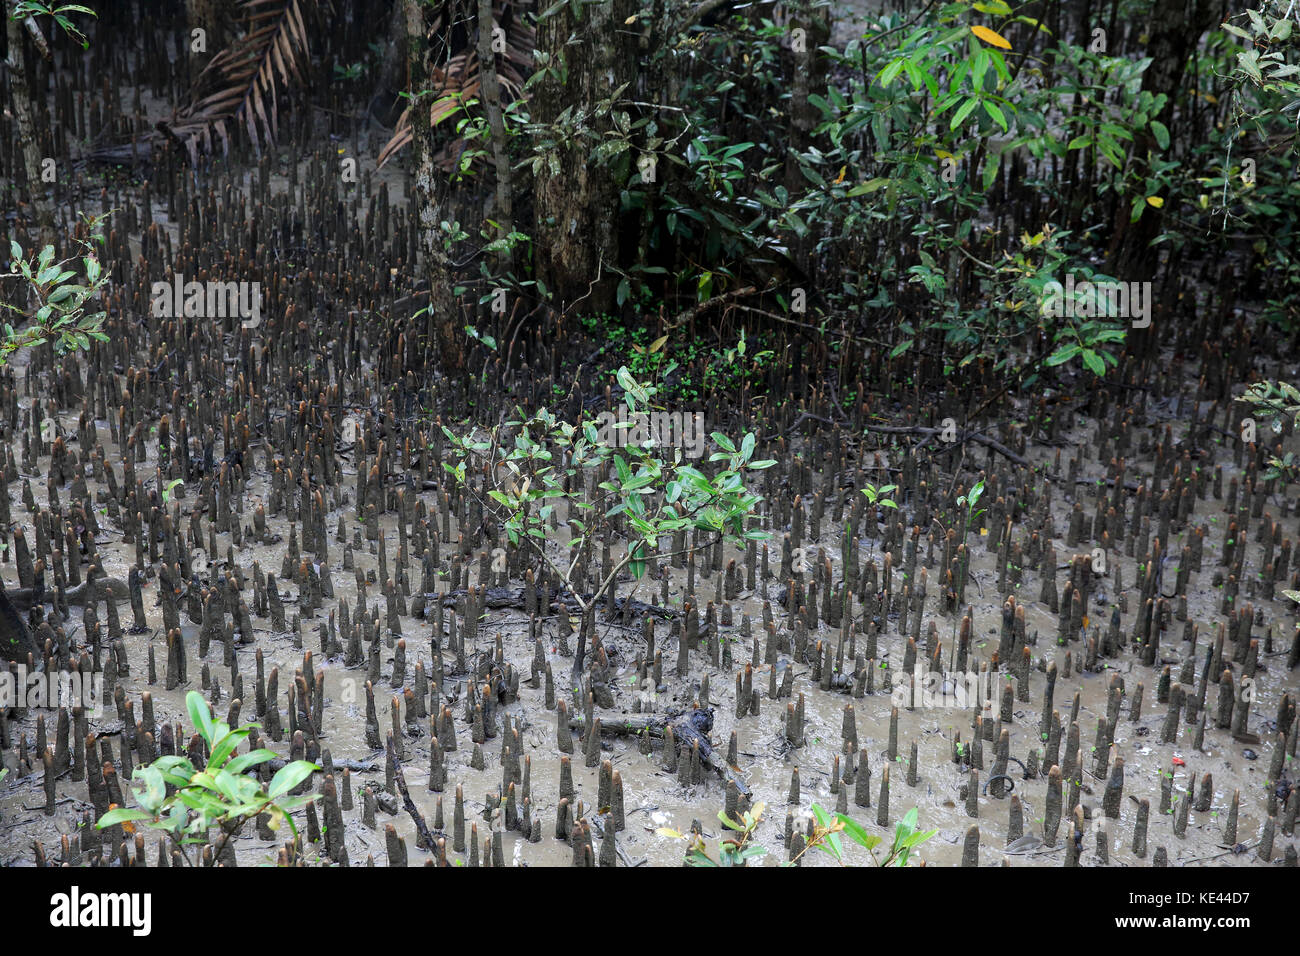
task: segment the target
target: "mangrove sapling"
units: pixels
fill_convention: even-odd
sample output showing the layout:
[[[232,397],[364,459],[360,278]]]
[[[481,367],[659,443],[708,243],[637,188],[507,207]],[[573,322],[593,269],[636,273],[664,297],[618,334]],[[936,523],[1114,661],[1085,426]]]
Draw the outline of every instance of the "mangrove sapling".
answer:
[[[865,483],[861,490],[870,504],[885,508],[898,509],[897,503],[887,496],[897,491],[898,487],[895,483],[878,487],[870,483]],[[874,556],[874,534],[873,536],[872,556]],[[849,528],[846,524],[846,535]]]
[[[119,824],[130,833],[137,823],[166,833],[187,865],[197,865],[186,849],[207,843],[209,829],[216,825],[221,839],[212,847],[211,866],[221,861],[224,851],[248,821],[264,813],[269,816],[268,827],[276,831],[285,821],[296,838],[298,832],[290,812],[319,798],[317,794],[288,796],[320,766],[300,759],[283,765],[265,788],[248,771],[278,756],[266,748],[235,756],[236,748],[259,725],[250,723],[232,730],[225,722],[214,721],[203,695],[191,690],[185,698],[193,726],[210,752],[206,766],[198,771],[185,755],[163,755],[149,765],[136,768],[131,778],[143,787],[132,792],[141,809],[111,807],[95,825],[101,830]]]
[[[871,504],[878,504],[882,507],[897,509],[899,505],[887,496],[897,490],[897,485],[893,484],[882,486],[878,488],[867,482],[861,490]]]
[[[856,843],[868,851],[874,864],[879,867],[906,867],[912,849],[927,841],[937,834],[939,830],[923,831],[917,830],[918,810],[912,807],[896,826],[893,842],[883,859],[876,855],[876,848],[883,842],[881,837],[870,833],[860,824],[841,813],[829,814],[819,804],[812,804],[811,812],[815,820],[813,832],[803,849],[784,865],[795,866],[803,855],[815,848],[832,857],[841,866],[847,866],[841,834],[845,834]]]
[[[973,521],[978,528],[978,519],[985,513],[987,509],[974,510],[985,490],[985,480],[981,477],[966,494],[958,498],[958,505],[964,509],[964,519],[961,543],[966,545]],[[970,553],[968,547],[964,554],[962,570],[963,592],[965,583],[969,579]]]
[[[745,527],[762,497],[746,488],[746,473],[771,467],[775,460],[752,460],[757,438],[751,431],[737,444],[718,431],[711,434],[720,450],[708,458],[723,465],[713,477],[684,462],[680,446],[671,450],[654,437],[626,441],[621,448],[601,439],[597,421],[583,413],[575,423],[562,421],[544,407],[529,415],[517,409],[518,418],[496,426],[483,435],[461,436],[442,426],[459,460],[442,466],[499,521],[512,547],[528,546],[550,568],[577,603],[584,621],[626,569],[639,582],[651,561],[668,556],[657,551],[660,539],[691,528],[707,533],[710,545],[721,539],[737,541],[766,540],[769,533]],[[575,577],[589,545],[616,535],[628,538],[628,548],[587,594]],[[647,421],[656,387],[637,382],[625,366],[616,372],[631,421],[614,424],[616,429]],[[549,528],[558,501],[565,503],[571,558],[567,563],[548,552]],[[575,677],[583,670],[586,628],[582,628],[573,669]],[[473,460],[484,477],[485,500],[468,478]],[[587,476],[592,476],[600,493],[586,501]]]
[[[744,811],[739,821],[733,819],[724,811],[719,811],[717,816],[724,827],[736,834],[729,838],[719,840],[716,859],[708,854],[707,847],[701,834],[694,832],[688,836],[669,828],[660,828],[656,831],[658,835],[687,841],[686,862],[691,867],[722,867],[745,866],[748,860],[764,856],[768,853],[767,848],[752,842],[754,833],[761,820],[765,804],[759,801],[752,809]]]
[[[5,365],[10,354],[20,349],[34,347],[52,340],[57,353],[89,349],[91,339],[107,343],[108,337],[102,330],[106,311],[90,312],[86,304],[109,282],[110,274],[102,268],[93,244],[105,242],[99,226],[108,217],[107,213],[92,217],[82,216],[90,230],[91,240],[76,239],[86,253],[81,258],[82,277],[74,268],[67,268],[73,258],[54,262],[55,248],[48,244],[28,261],[19,242],[11,239],[9,272],[0,275],[0,279],[21,278],[28,290],[17,295],[14,302],[0,302],[0,307],[18,315],[20,321],[30,321],[29,325],[17,330],[7,321],[3,323],[0,341],[0,366]]]
[[[169,482],[162,490],[161,494],[164,505],[169,504],[177,487],[181,487],[183,491],[184,480],[178,478]]]
[[[1289,417],[1293,425],[1300,421],[1300,390],[1289,383],[1264,381],[1251,384],[1242,398],[1260,411],[1273,415],[1272,427],[1275,432],[1281,432],[1283,427],[1283,417]],[[1269,470],[1263,474],[1270,481],[1280,479],[1284,482],[1294,481],[1300,473],[1300,465],[1293,452],[1287,452],[1280,458],[1273,454],[1269,459]],[[1256,439],[1256,427],[1253,419],[1244,419],[1242,423],[1242,440],[1251,444]],[[1300,591],[1289,589],[1281,589],[1281,593],[1292,601],[1300,603]]]
[[[973,511],[983,493],[985,485],[982,478],[972,486],[969,492],[961,496],[957,500],[958,507],[963,509],[963,529],[960,541],[965,542],[970,530],[972,522],[983,514],[985,509]]]
[[[882,858],[875,852],[884,840],[842,813],[830,814],[817,803],[806,813],[814,819],[813,830],[802,849],[781,866],[795,866],[811,850],[816,849],[828,855],[842,866],[852,865],[846,860],[842,834],[866,849],[877,867],[906,867],[913,849],[936,835],[939,830],[921,831],[917,829],[918,811],[913,807],[896,826],[893,842]],[[745,866],[748,860],[764,856],[770,851],[752,840],[766,806],[760,802],[736,820],[723,811],[718,812],[718,819],[734,836],[719,840],[716,858],[709,855],[705,842],[699,833],[685,835],[669,827],[656,830],[658,835],[687,841],[686,863],[695,867]]]
[[[1283,430],[1283,417],[1289,417],[1293,425],[1300,421],[1300,390],[1289,383],[1262,381],[1250,385],[1243,396],[1243,401],[1252,404],[1260,411],[1272,415],[1272,429],[1279,434]],[[1289,481],[1295,480],[1300,469],[1293,453],[1288,452],[1281,459],[1271,455],[1269,462],[1270,469],[1264,476],[1269,480],[1280,478]],[[1241,439],[1248,444],[1256,441],[1257,429],[1253,419],[1244,419],[1241,424]]]

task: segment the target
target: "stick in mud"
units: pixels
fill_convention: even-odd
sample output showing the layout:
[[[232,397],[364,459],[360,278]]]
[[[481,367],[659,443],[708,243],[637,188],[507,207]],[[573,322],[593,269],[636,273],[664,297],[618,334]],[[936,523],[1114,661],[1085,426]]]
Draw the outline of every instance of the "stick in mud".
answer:
[[[390,733],[387,744],[388,757],[392,761],[395,780],[405,808],[415,825],[419,839],[417,844],[420,848],[432,851],[436,848],[437,843],[434,835],[429,829],[422,814],[410,796],[400,762],[397,758],[392,737]],[[458,787],[458,805],[460,802],[460,792]],[[438,833],[437,837],[441,838],[446,834]]]

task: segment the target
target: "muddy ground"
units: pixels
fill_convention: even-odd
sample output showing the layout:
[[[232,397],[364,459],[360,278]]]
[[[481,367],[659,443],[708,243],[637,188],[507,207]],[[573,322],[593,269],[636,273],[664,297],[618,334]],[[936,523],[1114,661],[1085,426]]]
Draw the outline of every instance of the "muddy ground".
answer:
[[[1154,358],[1129,359],[1104,382],[1068,375],[1064,393],[1024,394],[992,407],[970,428],[987,439],[868,431],[868,427],[931,428],[984,404],[959,388],[919,387],[921,366],[806,334],[752,395],[705,397],[708,431],[755,431],[778,465],[762,483],[771,575],[727,600],[731,623],[718,626],[732,663],[714,665],[707,647],[691,648],[688,674],[677,674],[678,639],[665,619],[655,621],[664,685],[647,690],[639,679],[643,619],[595,620],[613,670],[614,706],[596,709],[604,724],[617,723],[641,703],[660,714],[694,705],[707,675],[718,750],[736,736],[736,772],[766,811],[756,839],[784,861],[787,817],[804,826],[812,803],[835,809],[832,769],[840,756],[849,815],[885,839],[911,806],[936,834],[913,858],[929,865],[959,865],[972,825],[979,825],[979,865],[1060,866],[1071,862],[1068,781],[1064,816],[1051,840],[1048,766],[1027,773],[1049,745],[1039,730],[1050,666],[1063,739],[1077,722],[1083,768],[1074,775],[1088,823],[1077,863],[1100,865],[1096,832],[1107,778],[1119,757],[1125,762],[1118,818],[1102,829],[1109,865],[1281,865],[1294,860],[1296,720],[1295,605],[1282,595],[1300,569],[1295,488],[1260,478],[1277,438],[1261,420],[1259,444],[1241,440],[1239,394],[1252,373],[1295,381],[1295,373],[1239,330],[1222,343],[1195,341],[1193,322],[1157,315],[1154,331],[1169,339]],[[416,847],[414,822],[399,804],[364,823],[361,786],[386,787],[385,752],[366,743],[366,667],[322,651],[322,631],[362,604],[354,568],[370,577],[363,605],[379,619],[378,726],[387,731],[391,696],[416,689],[414,667],[443,658],[440,704],[452,706],[459,748],[447,754],[444,790],[429,791],[430,727],[418,719],[404,742],[403,772],[425,820],[434,827],[439,796],[449,835],[457,785],[481,840],[502,822],[482,815],[502,785],[501,735],[485,740],[478,770],[465,707],[473,665],[496,654],[523,676],[517,698],[499,708],[521,732],[538,843],[501,830],[505,863],[567,866],[575,850],[554,834],[561,775],[555,711],[528,678],[535,648],[523,610],[489,608],[458,668],[448,617],[443,634],[411,610],[423,604],[418,557],[399,570],[396,488],[423,505],[426,518],[405,511],[406,533],[437,525],[441,541],[430,602],[459,587],[453,568],[482,584],[479,555],[497,545],[462,510],[437,461],[393,461],[437,431],[435,420],[492,424],[517,402],[536,404],[580,390],[589,414],[604,408],[607,370],[574,370],[603,344],[570,328],[526,330],[510,368],[482,352],[449,376],[414,361],[420,321],[390,305],[414,294],[408,250],[415,247],[400,165],[373,169],[389,130],[322,114],[304,122],[298,144],[193,174],[162,163],[98,182],[95,169],[72,191],[83,208],[130,208],[115,219],[113,343],[84,358],[18,357],[0,383],[10,520],[0,574],[16,590],[16,529],[48,568],[51,592],[68,551],[37,550],[36,511],[72,517],[78,471],[97,520],[92,549],[104,576],[126,581],[136,564],[144,575],[144,630],[130,633],[131,605],[118,604],[127,673],[118,681],[138,721],[151,694],[156,724],[185,724],[184,692],[203,690],[203,666],[222,688],[215,713],[229,710],[232,673],[216,640],[204,658],[188,596],[178,602],[189,679],[168,690],[159,556],[137,550],[137,536],[170,536],[192,566],[181,590],[206,591],[239,569],[254,631],[233,646],[250,720],[258,650],[279,675],[279,723],[290,725],[287,689],[308,650],[325,683],[319,740],[333,758],[376,768],[351,774],[354,808],[342,811],[349,863],[389,863],[384,827],[393,826],[414,866],[435,856]],[[972,666],[1011,671],[998,652],[1006,597],[1022,606],[1031,666],[1006,722],[1010,777],[1028,835],[1007,852],[1012,796],[987,792],[998,732],[983,742],[973,807],[962,794],[971,770],[952,759],[958,737],[969,760],[973,710],[957,707],[898,709],[898,761],[888,761],[892,694],[919,612],[921,657],[933,622],[942,662],[951,662],[968,612]],[[0,797],[0,864],[31,865],[40,857],[90,863],[82,823],[93,807],[83,773],[58,769],[52,814],[47,814],[37,721],[54,749],[58,711],[9,714]],[[601,754],[621,776],[627,825],[617,835],[618,865],[680,865],[683,844],[655,831],[700,823],[712,851],[727,794],[715,775],[688,786],[629,738],[603,738]],[[854,515],[858,570],[892,552],[891,607],[872,615],[855,587],[847,640],[820,615],[812,632],[855,679],[870,668],[874,692],[861,695],[819,687],[811,652],[793,653],[793,608],[781,605],[783,538],[844,583],[843,534]],[[980,504],[1009,517],[1014,548],[1054,547],[1053,582],[1062,594],[1073,558],[1103,549],[1106,571],[1094,575],[1083,632],[1066,633],[1043,597],[1043,562],[1030,559],[1003,587],[991,528],[977,520],[968,531],[969,579],[955,609],[945,599],[944,543],[961,495],[982,475],[998,485]],[[148,316],[148,282],[199,263],[231,279],[261,277],[270,297],[263,326]],[[1155,660],[1145,664],[1136,637],[1163,494],[1173,488],[1175,513],[1162,543],[1165,611]],[[1164,743],[1163,672],[1196,698],[1218,627],[1233,625],[1207,687],[1203,741],[1194,746],[1200,714],[1182,707],[1173,742]],[[404,588],[406,671],[399,690],[390,685],[397,638],[389,632],[380,569],[380,537],[387,571]],[[901,481],[899,533],[862,520],[860,487]],[[334,594],[304,611],[298,561],[283,575],[290,542],[328,570]],[[561,699],[573,664],[554,610],[536,624]],[[77,604],[63,618],[48,600],[40,615],[102,667],[110,641],[94,649]],[[760,712],[736,718],[736,676],[752,658],[741,633],[745,617],[760,645],[753,676]],[[1094,527],[1070,539],[1076,504],[1091,523],[1098,490],[1124,509],[1108,543]],[[579,741],[570,765],[588,820],[602,827],[597,767],[586,767]],[[912,526],[929,580],[924,606],[901,612]],[[848,703],[870,771],[869,806],[862,806],[842,732]],[[1253,700],[1228,700],[1239,724],[1219,727],[1222,665],[1230,663],[1234,684],[1253,669]],[[260,838],[251,825],[235,846],[240,866],[275,862],[285,838]],[[288,623],[282,630],[254,602],[255,567],[275,575]],[[1117,676],[1124,690],[1104,772],[1098,777],[1097,731]],[[385,484],[372,529],[358,512],[358,475],[379,465]],[[112,701],[88,725],[121,764],[122,720]],[[314,554],[300,512],[319,491],[329,556]],[[223,483],[242,534],[213,530],[212,482]],[[1116,606],[1124,645],[1086,669],[1088,639],[1104,640]],[[302,475],[305,447],[338,463],[276,492],[274,470]],[[665,566],[669,610],[680,612],[688,595],[687,571]],[[700,616],[719,586],[701,554],[694,582]],[[341,184],[331,168],[340,152],[361,157],[361,184]],[[803,745],[787,740],[786,707],[805,697]],[[619,596],[658,601],[663,583],[619,581]],[[337,427],[349,413],[371,418],[364,448]],[[179,521],[149,523],[162,491],[184,476],[167,507]],[[792,675],[793,698],[769,698],[771,668]],[[1151,805],[1145,852],[1133,850],[1141,799]],[[91,458],[98,450],[117,473],[117,504]],[[764,645],[765,602],[782,648],[771,665]],[[1178,573],[1198,528],[1205,531],[1198,569]],[[143,129],[164,113],[145,89],[137,100]],[[891,763],[888,826],[877,823],[884,765]],[[1193,783],[1195,805],[1180,836],[1177,810]],[[727,544],[719,562],[746,567],[746,549]],[[305,840],[299,860],[325,862],[324,845]],[[83,581],[91,562],[85,540],[71,551]],[[516,561],[508,585],[517,588],[536,557]],[[817,537],[809,529],[816,495],[827,505]],[[203,465],[203,429],[213,429],[212,466]],[[51,480],[54,438],[69,456]],[[138,489],[123,483],[124,457],[132,457]],[[101,599],[91,625],[105,631],[109,608]],[[918,746],[915,786],[906,781],[911,744]],[[804,514],[798,531],[788,515],[798,491]],[[199,541],[188,540],[194,508],[202,513]],[[164,417],[173,437],[160,470]],[[451,494],[451,516],[442,534],[442,497]],[[158,861],[156,837],[149,838],[143,861]],[[174,436],[188,415],[189,447]],[[381,463],[372,436],[390,443]],[[228,607],[217,625],[239,627]],[[787,800],[798,768],[800,800]],[[268,746],[287,756],[290,736]],[[1050,492],[1050,535],[1041,505]],[[159,680],[148,681],[152,647]],[[253,533],[262,506],[267,530]],[[802,863],[832,864],[815,852]],[[1231,608],[1249,607],[1248,626]]]
[[[1242,743],[1214,725],[1219,688],[1209,687],[1210,723],[1199,751],[1192,746],[1194,727],[1182,721],[1174,744],[1159,743],[1167,707],[1154,699],[1165,663],[1177,678],[1188,651],[1181,621],[1169,622],[1155,666],[1144,666],[1132,648],[1081,675],[1082,642],[1057,643],[1058,618],[1038,599],[1041,577],[1029,568],[1014,593],[1023,605],[1034,663],[1027,702],[1016,701],[1010,724],[1010,755],[1023,761],[1044,744],[1038,732],[1047,661],[1064,674],[1068,654],[1073,667],[1056,681],[1055,704],[1066,722],[1077,691],[1083,760],[1081,804],[1090,818],[1099,818],[1104,779],[1093,776],[1095,725],[1106,715],[1108,682],[1118,673],[1127,691],[1111,754],[1126,761],[1120,817],[1109,825],[1110,865],[1149,865],[1157,846],[1166,849],[1170,865],[1259,865],[1274,722],[1283,694],[1297,695],[1297,671],[1286,666],[1296,618],[1286,598],[1250,599],[1257,615],[1251,636],[1270,641],[1272,654],[1261,654],[1247,731],[1259,741]],[[720,747],[736,732],[742,776],[767,811],[757,838],[780,860],[787,811],[799,814],[815,802],[834,808],[830,769],[842,749],[843,707],[853,703],[860,746],[870,755],[872,807],[848,807],[872,832],[889,833],[876,822],[880,773],[887,759],[891,698],[880,685],[887,668],[900,669],[905,649],[896,603],[879,638],[876,693],[859,698],[817,687],[808,664],[782,654],[778,667],[794,667],[794,691],[807,699],[806,743],[793,749],[784,738],[785,701],[768,701],[768,667],[760,656],[753,679],[761,700],[760,715],[735,719],[735,678],[751,651],[738,640],[732,667],[715,667],[697,652],[687,679],[675,679],[676,644],[659,628],[666,685],[641,699],[659,713],[697,701],[701,679],[707,674],[716,717],[711,739]],[[891,821],[915,805],[923,826],[940,831],[916,856],[929,865],[957,865],[968,826],[980,825],[979,864],[1060,866],[1066,842],[1005,854],[1010,800],[980,793],[977,820],[970,817],[961,791],[970,773],[952,761],[954,735],[970,745],[971,709],[920,707],[898,712],[899,762],[892,768]],[[686,831],[699,820],[712,847],[725,790],[716,777],[687,788],[662,767],[661,752],[645,757],[629,739],[605,739],[602,754],[623,777],[627,828],[617,836],[623,865],[680,864],[682,845],[653,831],[660,826]],[[255,649],[282,674],[280,707],[287,712],[283,677],[301,666],[304,645],[324,673],[326,705],[320,739],[335,760],[374,762],[375,772],[352,774],[353,790],[372,780],[384,786],[384,755],[365,743],[365,668],[346,668],[340,658],[322,660],[320,630],[336,602],[328,601],[300,625],[301,643],[255,618],[256,642],[236,646],[245,688],[253,681]],[[3,754],[13,772],[0,791],[0,860],[30,866],[36,841],[55,856],[63,836],[74,836],[88,804],[86,784],[60,778],[54,816],[44,815],[41,764],[19,766],[17,744]],[[523,731],[535,815],[546,833],[538,844],[504,832],[504,859],[513,865],[569,864],[574,851],[553,835],[560,774],[555,714],[525,679],[517,701],[503,708]],[[190,682],[173,690],[145,682],[151,641],[163,671],[162,622],[155,577],[144,590],[149,630],[123,637],[132,673],[121,682],[130,700],[149,690],[158,722],[184,722],[183,691],[200,687],[199,671],[206,663],[223,687],[218,714],[229,706],[230,675],[215,644],[205,660],[197,652],[197,622],[185,621]],[[1103,464],[1086,456],[1107,426],[1079,414],[1056,446],[1029,444],[1027,458],[1051,473],[1060,448],[1064,461],[1079,447],[1078,498],[1061,482],[1052,504],[1059,564],[1088,547],[1067,548],[1064,535],[1075,500],[1092,503],[1086,479],[1105,478]],[[1197,673],[1214,623],[1223,620],[1219,560],[1225,504],[1210,492],[1192,519],[1208,526],[1201,571],[1189,574],[1186,617],[1200,626]],[[462,706],[455,707],[460,748],[446,757],[450,783],[441,795],[448,828],[455,785],[463,785],[467,815],[485,836],[484,801],[501,786],[500,738],[484,743],[485,769],[471,769],[472,748]],[[973,612],[973,660],[987,663],[997,647],[1002,615],[996,556],[983,547],[989,530],[981,526],[967,536],[974,551],[966,600]],[[360,797],[344,816],[349,860],[387,862],[382,826],[395,825],[415,864],[431,856],[415,848],[415,828],[406,813],[379,814],[379,831],[362,825]],[[508,661],[526,676],[534,653],[523,611],[489,610],[466,657],[490,656],[499,637]],[[615,662],[618,707],[597,712],[609,722],[630,711],[641,692],[632,663],[641,648],[640,627],[597,622]],[[1191,780],[1214,775],[1209,810],[1191,812],[1184,837],[1174,836],[1174,813],[1160,813],[1160,777],[1170,773],[1179,799]],[[1139,600],[1135,559],[1112,548],[1106,582],[1117,564],[1125,590],[1094,596],[1092,634],[1124,594],[1123,631],[1132,629]],[[783,629],[789,614],[774,601],[782,585],[773,577],[730,602],[734,624],[719,631],[734,640],[746,614],[760,634],[765,599]],[[437,797],[428,791],[428,727],[406,740],[405,776],[431,826]],[[1047,782],[1044,770],[1031,780],[1013,763],[1008,772],[1023,806],[1025,832],[1043,837]],[[236,564],[250,575],[255,563],[275,573],[284,559],[289,521],[267,519],[275,544],[244,544],[234,551]],[[125,580],[136,556],[113,523],[101,518],[98,545],[105,575]],[[332,540],[338,523],[361,532],[349,499],[356,470],[341,447],[343,484],[325,522]],[[401,620],[408,653],[407,688],[416,661],[430,662],[430,624],[410,617]],[[939,588],[931,586],[922,619],[936,622],[945,662],[952,653],[959,618],[941,612]],[[269,474],[258,466],[235,504],[247,526],[254,508],[270,499]],[[281,841],[257,839],[250,830],[237,844],[240,865],[273,862]],[[330,541],[335,597],[357,608],[354,573],[342,571],[343,545]],[[572,660],[556,652],[556,617],[543,621],[544,644],[562,693]],[[571,766],[580,800],[595,805],[598,770],[584,767],[580,743]],[[1224,485],[1242,474],[1221,443],[1206,441],[1200,467],[1222,464]],[[194,550],[194,572],[206,582],[223,562],[231,537],[217,534],[218,555]],[[1151,818],[1144,859],[1132,852],[1138,797],[1151,800]],[[7,488],[16,517],[22,514],[23,481],[41,487],[49,458]],[[810,556],[822,548],[840,577],[840,537],[824,529],[821,538],[803,543]],[[384,678],[378,693],[380,726],[386,728],[393,639],[383,637]],[[119,746],[120,721],[111,703],[90,727]],[[352,560],[367,575],[378,568],[377,544],[363,539]],[[445,698],[464,700],[466,679],[448,660]],[[1233,792],[1241,794],[1235,853],[1224,839]],[[14,740],[35,738],[36,711],[9,725]],[[628,580],[619,593],[650,600],[661,585]],[[391,567],[397,532],[392,514],[380,521]],[[682,606],[684,572],[670,570],[670,606]],[[906,784],[907,749],[918,743],[918,782]],[[1140,720],[1130,720],[1131,696],[1138,681],[1146,688]],[[1265,510],[1293,514],[1294,504],[1276,493],[1266,498]],[[1160,410],[1156,437],[1170,424],[1176,438],[1186,423]],[[291,620],[299,587],[283,580],[280,587]],[[1295,842],[1279,831],[1272,852],[1276,864]],[[799,768],[801,803],[788,807],[791,773]],[[863,536],[858,545],[880,561],[879,538]],[[1099,862],[1091,829],[1080,863]],[[1252,537],[1245,566],[1259,567],[1261,547]],[[82,610],[74,607],[63,627],[77,636]],[[158,451],[151,446],[138,472],[152,475]],[[884,466],[897,466],[905,450],[877,453]],[[1133,453],[1129,481],[1151,469]],[[834,641],[838,632],[822,622],[813,637]],[[729,545],[723,557],[744,564],[744,549]],[[76,434],[75,415],[59,416],[62,431]],[[700,576],[696,589],[712,596],[716,581]],[[1134,429],[1134,442],[1150,444],[1152,430]],[[108,491],[92,479],[89,493],[102,502]],[[985,465],[985,449],[972,447],[965,455]],[[989,450],[987,464],[1002,471],[1007,463]],[[105,420],[97,435],[114,456]],[[320,847],[307,844],[305,860],[320,860]],[[993,743],[984,742],[984,767],[992,765]],[[436,512],[437,490],[419,495]],[[179,502],[183,515],[196,503],[192,493]],[[382,606],[382,595],[371,585],[368,602]],[[12,588],[12,563],[3,570]],[[805,862],[830,862],[814,853]]]

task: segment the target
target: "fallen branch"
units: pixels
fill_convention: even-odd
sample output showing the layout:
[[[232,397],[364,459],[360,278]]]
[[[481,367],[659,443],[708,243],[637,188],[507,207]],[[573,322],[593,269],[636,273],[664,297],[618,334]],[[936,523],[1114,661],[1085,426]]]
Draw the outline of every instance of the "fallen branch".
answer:
[[[365,773],[376,772],[380,769],[378,764],[373,761],[365,761],[349,759],[332,760],[332,766],[335,771],[347,770],[353,773]],[[274,759],[266,763],[270,771],[277,771],[283,768],[289,761],[282,759]],[[313,772],[324,772],[323,769]]]
[[[982,433],[966,430],[961,430],[950,444],[956,445],[971,440],[986,446],[1001,454],[1014,463],[1031,469],[1031,462],[1014,452],[1000,442]],[[944,429],[924,426],[889,426],[868,424],[864,427],[866,431],[887,434],[902,434],[917,435],[927,438],[932,438]]]
[[[616,852],[627,867],[634,868],[642,865],[647,862],[646,857],[634,862],[620,842],[616,840],[614,845]],[[592,825],[599,837],[603,839],[605,835],[605,828],[608,824],[606,820],[598,815],[592,818]]]
[[[829,419],[804,410],[784,433],[788,435],[797,429],[805,420],[815,420],[830,425],[835,424]]]
[[[739,298],[757,293],[757,288],[753,286],[745,286],[713,297],[682,312],[677,315],[672,325],[668,326],[668,332],[673,330],[696,319],[702,313],[725,303],[732,302]]]
[[[714,771],[725,782],[734,782],[742,795],[752,798],[752,792],[746,783],[740,769],[729,764],[715,750],[708,735],[712,725],[712,710],[699,709],[679,716],[671,713],[660,716],[633,716],[607,722],[601,720],[600,729],[603,736],[639,736],[643,731],[653,738],[661,739],[665,737],[667,728],[671,726],[676,740],[683,753],[690,751],[692,744],[698,741],[701,763]],[[570,728],[581,731],[585,729],[585,717],[578,715],[570,718]]]
[[[1100,478],[1090,479],[1080,478],[1075,480],[1075,485],[1087,485],[1102,484],[1113,488],[1115,485],[1115,479],[1111,478]],[[1136,493],[1139,489],[1139,485],[1131,482],[1123,483],[1123,489],[1132,493]]]
[[[405,780],[401,764],[396,754],[392,736],[390,731],[387,741],[387,753],[393,764],[395,779],[405,808],[414,822],[423,849],[433,852],[437,852],[437,844],[433,834],[429,829],[421,813],[411,797]],[[445,834],[438,832],[437,837],[445,839]]]

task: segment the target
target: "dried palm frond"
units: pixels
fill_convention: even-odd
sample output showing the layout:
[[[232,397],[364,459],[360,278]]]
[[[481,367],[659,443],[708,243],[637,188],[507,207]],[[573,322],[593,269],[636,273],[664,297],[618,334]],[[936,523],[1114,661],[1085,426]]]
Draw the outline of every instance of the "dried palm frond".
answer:
[[[432,69],[430,79],[430,128],[434,127],[457,112],[463,104],[478,96],[480,85],[480,65],[476,52],[471,49],[451,57],[444,68]],[[531,66],[536,37],[534,29],[512,17],[506,26],[505,49],[497,60],[498,77],[503,93],[514,99],[521,98],[523,86]],[[379,154],[377,167],[381,167],[413,140],[413,130],[409,105],[399,118],[393,134]],[[445,150],[442,155],[450,158],[454,166],[455,159],[451,152]]]
[[[215,56],[197,79],[191,103],[174,113],[172,120],[159,123],[157,128],[184,146],[192,163],[197,163],[200,153],[211,153],[214,135],[220,140],[223,154],[229,151],[231,128],[244,128],[257,151],[274,140],[278,129],[278,87],[304,82],[304,73],[309,64],[308,36],[300,6],[314,4],[316,0],[240,0],[235,15],[242,20],[244,34]]]
[[[377,168],[382,168],[390,158],[411,142],[413,137],[413,128],[410,121],[410,112],[409,107],[400,115],[393,135],[380,152],[377,162]]]
[[[464,54],[452,58],[446,71],[434,70],[432,75],[434,99],[430,106],[430,127],[434,127],[457,112],[462,105],[478,95],[480,83],[476,73],[471,76],[466,69],[468,61]],[[413,131],[409,106],[400,116],[392,137],[380,152],[377,165],[381,167],[413,139]]]

